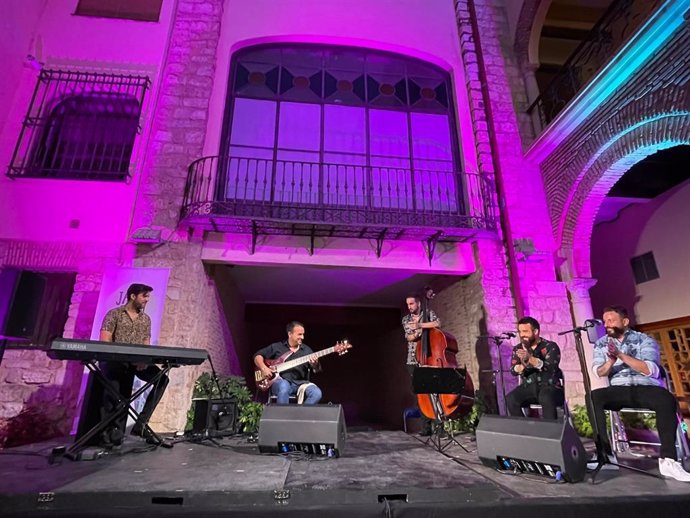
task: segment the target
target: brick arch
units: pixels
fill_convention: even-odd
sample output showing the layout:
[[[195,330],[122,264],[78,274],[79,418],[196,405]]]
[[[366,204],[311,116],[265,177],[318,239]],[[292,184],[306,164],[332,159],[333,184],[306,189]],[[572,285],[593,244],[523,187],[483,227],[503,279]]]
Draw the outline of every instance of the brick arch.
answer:
[[[690,112],[661,114],[628,127],[595,153],[587,162],[581,171],[577,182],[573,184],[568,203],[560,218],[558,241],[563,257],[571,257],[571,270],[573,277],[586,278],[591,276],[590,252],[591,238],[595,216],[606,195],[617,181],[635,164],[657,151],[684,144],[690,144]]]
[[[524,0],[519,15],[517,22],[514,46],[516,55],[520,61],[537,66],[539,63],[539,44],[546,15],[553,0]]]

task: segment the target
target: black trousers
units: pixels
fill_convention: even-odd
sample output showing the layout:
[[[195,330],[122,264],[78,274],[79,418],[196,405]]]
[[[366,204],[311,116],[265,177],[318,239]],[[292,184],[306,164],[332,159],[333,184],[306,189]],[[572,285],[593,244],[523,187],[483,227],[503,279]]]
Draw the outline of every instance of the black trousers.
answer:
[[[623,408],[642,408],[652,410],[656,413],[657,428],[661,444],[660,451],[660,458],[670,458],[676,460],[676,454],[675,437],[678,424],[677,417],[677,401],[674,395],[665,388],[654,386],[634,385],[636,386],[611,386],[593,390],[591,396],[594,409],[598,434],[597,445],[602,446],[605,452],[610,455],[612,450],[606,425],[605,410],[617,411]]]
[[[506,403],[509,415],[514,416],[523,416],[522,408],[526,407],[532,404],[538,404],[542,406],[543,419],[557,420],[557,407],[564,405],[564,389],[548,385],[544,385],[540,386],[536,383],[529,384],[525,383],[518,386],[506,396]]]
[[[413,393],[416,407],[420,412],[422,423],[422,433],[429,434],[432,430],[432,426],[435,421],[427,417],[422,413],[417,402],[417,394]],[[410,380],[412,381],[414,370],[416,366],[408,364],[406,366],[410,376]]]
[[[99,366],[104,375],[109,381],[112,387],[126,400],[131,396],[134,376],[144,381],[151,381],[162,370],[153,364],[139,371],[133,364],[117,362],[100,362]],[[135,426],[140,427],[147,424],[152,414],[163,395],[169,382],[167,375],[163,375],[153,386],[148,395],[144,406]],[[113,412],[117,406],[117,399],[105,390],[102,404],[101,419]],[[127,419],[127,413],[114,424],[124,433]]]

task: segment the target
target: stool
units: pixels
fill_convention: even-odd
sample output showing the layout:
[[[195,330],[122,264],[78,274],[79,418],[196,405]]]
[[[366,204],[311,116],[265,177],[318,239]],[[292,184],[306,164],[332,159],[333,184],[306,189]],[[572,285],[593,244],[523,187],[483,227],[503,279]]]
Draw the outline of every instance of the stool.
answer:
[[[631,444],[654,446],[660,446],[660,442],[637,441],[628,439],[624,426],[620,418],[620,413],[638,413],[653,414],[653,410],[634,408],[623,408],[618,411],[610,411],[610,433],[612,450],[616,453],[628,452],[636,456],[645,456],[638,453],[633,452],[629,449]],[[676,451],[677,457],[681,462],[685,459],[690,458],[690,447],[687,440],[687,433],[685,424],[681,416],[677,414],[678,424],[676,431]]]
[[[411,418],[421,418],[421,414],[418,408],[406,408],[403,412],[403,428],[405,433],[407,433],[407,420]]]

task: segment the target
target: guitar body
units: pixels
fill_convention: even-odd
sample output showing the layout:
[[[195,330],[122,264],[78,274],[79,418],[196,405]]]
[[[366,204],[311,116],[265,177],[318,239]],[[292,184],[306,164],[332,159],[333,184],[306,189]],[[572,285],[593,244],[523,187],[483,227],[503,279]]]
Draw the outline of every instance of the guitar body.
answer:
[[[255,381],[256,379],[258,389],[264,392],[269,390],[272,385],[280,376],[278,372],[274,372],[273,376],[269,378],[264,376],[264,374],[259,369],[255,369]],[[265,364],[270,367],[275,367],[283,363],[294,353],[288,351],[278,358],[273,360],[268,359],[264,359]]]

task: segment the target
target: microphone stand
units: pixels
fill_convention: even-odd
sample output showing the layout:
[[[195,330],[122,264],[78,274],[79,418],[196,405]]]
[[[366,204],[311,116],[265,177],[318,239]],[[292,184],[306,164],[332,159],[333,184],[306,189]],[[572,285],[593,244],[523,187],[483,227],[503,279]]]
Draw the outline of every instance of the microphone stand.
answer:
[[[595,441],[597,460],[597,466],[592,472],[591,483],[594,484],[597,475],[604,465],[608,464],[626,469],[657,478],[661,477],[638,468],[611,462],[605,452],[597,424],[596,412],[593,405],[592,396],[591,379],[589,375],[582,337],[581,333],[590,327],[594,327],[595,321],[586,321],[586,325],[577,327],[557,333],[559,337],[571,333],[574,335],[576,348],[580,365],[585,393],[586,410],[593,430],[593,437]]]
[[[496,347],[496,350],[499,366],[498,370],[492,370],[493,377],[495,386],[496,373],[498,373],[501,387],[502,400],[503,406],[503,412],[501,412],[500,404],[499,406],[497,402],[497,413],[500,415],[507,415],[506,393],[505,386],[503,362],[500,345],[511,336],[507,334],[502,334],[496,336],[484,335],[480,335],[479,338],[484,338],[490,340],[492,340]]]

